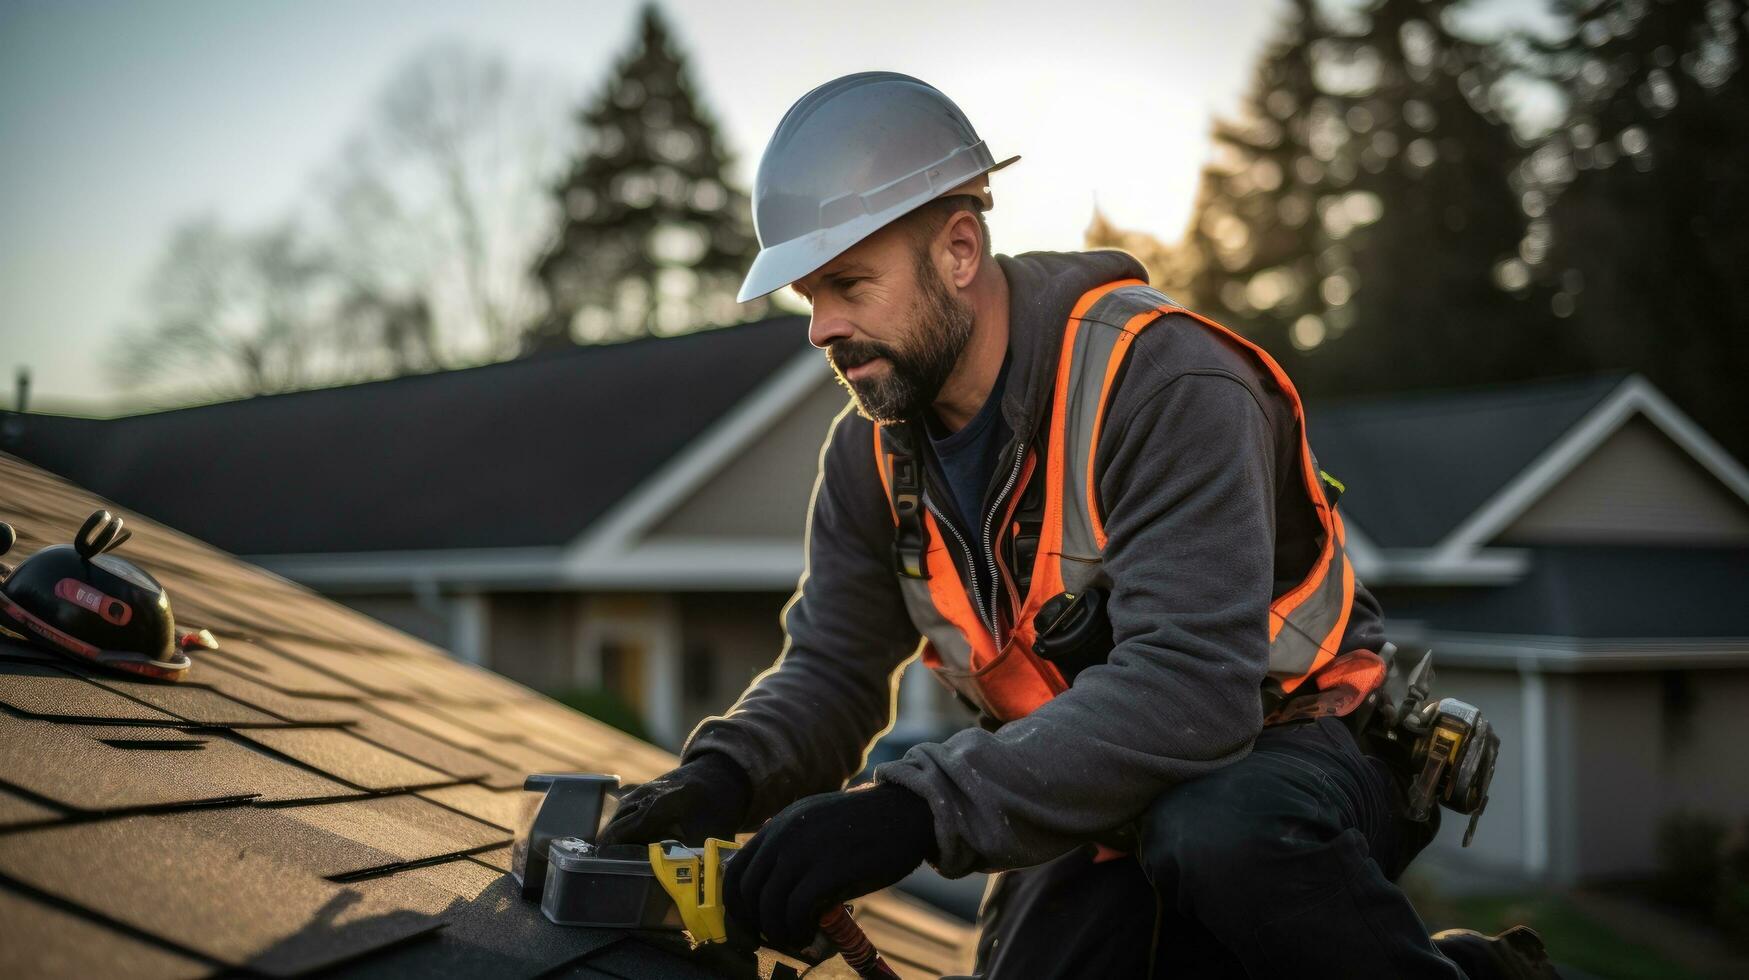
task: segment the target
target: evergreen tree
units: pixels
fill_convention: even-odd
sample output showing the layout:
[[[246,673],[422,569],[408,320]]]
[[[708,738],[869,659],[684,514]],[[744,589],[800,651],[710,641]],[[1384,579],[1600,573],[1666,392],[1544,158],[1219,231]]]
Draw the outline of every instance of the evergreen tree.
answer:
[[[1297,320],[1322,313],[1327,309],[1318,294],[1318,258],[1327,242],[1316,221],[1324,170],[1311,146],[1313,122],[1341,110],[1321,94],[1314,79],[1312,49],[1323,36],[1323,25],[1311,0],[1296,0],[1259,60],[1255,80],[1242,111],[1234,118],[1215,123],[1213,160],[1206,168],[1185,244],[1190,271],[1187,301],[1215,319],[1251,333],[1270,350],[1285,350]]]
[[[1380,390],[1485,382],[1573,368],[1543,325],[1552,319],[1526,295],[1514,296],[1500,286],[1497,270],[1516,253],[1526,224],[1508,178],[1522,153],[1493,100],[1495,67],[1488,47],[1455,36],[1444,22],[1450,0],[1376,0],[1335,20],[1311,0],[1297,0],[1259,65],[1257,81],[1240,116],[1215,127],[1216,158],[1206,175],[1187,245],[1199,258],[1193,301],[1254,335],[1286,364],[1306,391]]]
[[[1349,237],[1352,261],[1330,273],[1323,286],[1327,300],[1352,295],[1352,303],[1330,312],[1332,333],[1346,327],[1351,342],[1332,346],[1326,381],[1348,390],[1501,382],[1572,372],[1583,364],[1571,347],[1567,326],[1551,313],[1545,294],[1514,281],[1510,273],[1525,241],[1526,219],[1511,178],[1524,149],[1502,113],[1500,78],[1505,73],[1495,46],[1458,36],[1446,24],[1451,11],[1463,4],[1440,0],[1379,0],[1366,12],[1367,24],[1339,44],[1332,68],[1352,74],[1359,84],[1345,92],[1346,155],[1355,162],[1339,222],[1357,225]],[[1324,212],[1324,227],[1333,232],[1332,212]]]
[[[729,158],[712,119],[700,104],[685,61],[655,5],[647,5],[640,13],[638,36],[596,98],[577,115],[586,135],[582,156],[554,189],[563,218],[558,238],[534,268],[548,299],[549,313],[525,341],[526,350],[565,345],[575,339],[606,340],[651,334],[672,334],[762,313],[764,303],[737,305],[734,294],[757,249],[748,196],[726,179]]]
[[[1563,0],[1557,9],[1568,19],[1569,33],[1539,50],[1542,71],[1566,90],[1571,105],[1567,124],[1542,145],[1524,170],[1529,199],[1536,214],[1531,240],[1539,246],[1530,270],[1554,289],[1558,312],[1570,315],[1591,356],[1602,367],[1643,372],[1738,456],[1749,460],[1749,390],[1741,382],[1749,366],[1749,162],[1749,78],[1741,33],[1749,26],[1744,0]]]

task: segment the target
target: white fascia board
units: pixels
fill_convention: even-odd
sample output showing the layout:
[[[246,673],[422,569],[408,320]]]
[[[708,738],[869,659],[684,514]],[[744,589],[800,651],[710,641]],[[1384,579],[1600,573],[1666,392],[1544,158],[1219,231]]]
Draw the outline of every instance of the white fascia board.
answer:
[[[1475,551],[1500,532],[1571,471],[1629,418],[1635,409],[1633,402],[1634,378],[1624,382],[1543,452],[1523,471],[1455,528],[1433,549],[1447,560],[1456,560]]]
[[[795,542],[761,539],[744,541],[709,539],[643,544],[630,552],[579,561],[568,561],[562,579],[568,585],[594,591],[640,590],[738,592],[792,592],[805,566],[801,546]]]
[[[1366,584],[1478,586],[1508,585],[1518,581],[1528,572],[1533,554],[1526,549],[1488,548],[1454,558],[1434,549],[1383,549],[1376,554],[1374,571],[1361,577]]]
[[[687,498],[784,414],[831,377],[821,353],[808,348],[784,364],[764,384],[716,422],[572,543],[563,547],[270,555],[245,556],[249,562],[323,592],[348,593],[425,588],[480,588],[486,591],[655,588],[757,591],[793,589],[802,565],[800,542],[710,540],[670,542],[655,546],[637,541],[642,534]]]
[[[1590,639],[1537,635],[1471,633],[1450,631],[1427,631],[1419,640],[1433,650],[1436,672],[1441,665],[1472,668],[1559,673],[1622,672],[1676,669],[1719,669],[1749,666],[1749,637],[1699,638],[1608,638]]]
[[[767,539],[737,540],[709,539],[644,545],[632,551],[578,563],[558,549],[506,549],[499,551],[453,551],[257,556],[245,560],[293,581],[322,592],[337,594],[434,591],[618,591],[622,590],[793,591],[803,567],[800,544]]]
[[[1662,392],[1642,378],[1636,376],[1629,382],[1638,386],[1637,394],[1642,412],[1663,432],[1692,455],[1697,461],[1744,501],[1749,504],[1749,471],[1687,415],[1674,405]]]
[[[1351,519],[1344,517],[1346,548],[1358,578],[1367,585],[1429,585],[1478,586],[1510,584],[1519,580],[1529,568],[1530,554],[1522,549],[1486,549],[1456,560],[1448,560],[1430,549],[1381,548]]]
[[[752,394],[706,429],[702,435],[635,489],[566,548],[566,564],[576,575],[641,548],[638,539],[672,510],[679,506],[780,418],[831,376],[821,352],[809,348],[797,354]]]
[[[1644,415],[1742,499],[1749,503],[1749,472],[1642,376],[1629,377],[1516,478],[1467,518],[1434,549],[1441,561],[1457,561],[1476,552],[1510,525],[1637,413]]]
[[[577,556],[558,549],[488,549],[244,556],[246,561],[311,588],[331,593],[356,593],[387,590],[476,588],[485,591],[525,590],[657,588],[750,591],[790,590],[803,570],[802,542],[763,538],[742,540],[711,538],[640,543],[628,551]],[[1356,554],[1357,574],[1369,584],[1482,585],[1511,584],[1528,569],[1529,553],[1517,550],[1489,549],[1458,562],[1435,561],[1428,551],[1384,550],[1365,562]]]
[[[563,551],[557,548],[507,548],[503,549],[461,549],[379,552],[259,555],[241,556],[245,561],[316,590],[333,593],[356,593],[383,590],[402,591],[416,587],[459,586],[505,587],[517,584],[551,581],[558,575]]]

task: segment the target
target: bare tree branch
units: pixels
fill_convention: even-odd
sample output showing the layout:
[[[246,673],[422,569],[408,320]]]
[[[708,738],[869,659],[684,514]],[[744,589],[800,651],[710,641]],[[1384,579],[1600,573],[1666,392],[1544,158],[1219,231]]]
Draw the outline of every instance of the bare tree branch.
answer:
[[[422,303],[434,343],[386,350],[396,371],[419,370],[427,365],[396,360],[403,353],[438,363],[499,358],[513,353],[525,325],[541,311],[541,297],[523,273],[551,223],[543,187],[563,156],[548,134],[566,130],[560,87],[532,76],[514,76],[501,57],[454,42],[440,42],[415,53],[387,83],[363,128],[348,143],[340,161],[324,176],[325,195],[342,272],[357,300],[354,311],[412,311]]]
[[[196,390],[218,396],[258,394],[305,386],[321,377],[331,341],[322,284],[326,274],[326,260],[290,220],[254,232],[231,232],[213,215],[203,215],[177,226],[144,295],[145,322],[124,331],[108,364],[117,381],[129,389]]]

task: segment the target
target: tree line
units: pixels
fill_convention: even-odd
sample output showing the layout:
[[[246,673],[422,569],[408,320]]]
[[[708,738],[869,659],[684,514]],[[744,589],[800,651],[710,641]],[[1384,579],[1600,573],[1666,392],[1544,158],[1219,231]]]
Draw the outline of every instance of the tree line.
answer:
[[[1641,371],[1742,458],[1749,455],[1749,307],[1749,71],[1743,70],[1746,0],[1549,0],[1555,32],[1465,30],[1469,0],[1283,0],[1279,24],[1258,55],[1254,80],[1238,111],[1216,121],[1193,216],[1181,237],[1163,235],[1142,216],[1094,217],[1086,242],[1139,254],[1168,293],[1263,343],[1313,397],[1507,382],[1575,373]],[[249,394],[480,363],[581,343],[673,334],[765,315],[767,305],[734,303],[734,290],[756,251],[747,192],[727,175],[731,156],[661,12],[650,5],[599,87],[572,111],[495,57],[452,43],[422,50],[389,81],[367,122],[320,181],[314,216],[238,231],[207,215],[176,229],[114,364],[123,380],[205,378],[212,394]],[[1525,111],[1526,93],[1553,93],[1559,110],[1536,124]]]
[[[547,80],[517,73],[502,57],[458,42],[439,42],[418,51],[396,70],[336,160],[315,177],[313,198],[291,216],[254,228],[235,228],[213,213],[194,216],[173,230],[143,294],[139,321],[124,325],[110,365],[118,382],[138,392],[150,387],[172,398],[247,396],[498,361],[573,344],[672,334],[764,315],[765,303],[735,304],[734,291],[757,249],[747,193],[727,177],[730,156],[661,12],[649,4],[600,88],[570,113]]]
[[[1193,217],[1181,240],[1167,241],[1096,216],[1088,241],[1147,255],[1155,280],[1185,303],[1246,332],[1277,356],[1304,391],[1319,396],[1481,385],[1573,374],[1634,371],[1645,374],[1740,458],[1749,458],[1749,388],[1738,382],[1749,362],[1749,136],[1749,73],[1742,65],[1749,16],[1743,0],[1554,0],[1555,36],[1517,31],[1477,37],[1459,26],[1469,4],[1455,0],[1373,0],[1354,5],[1291,0],[1260,59],[1241,111],[1218,122]],[[1557,96],[1559,116],[1527,132],[1524,99],[1537,90]]]

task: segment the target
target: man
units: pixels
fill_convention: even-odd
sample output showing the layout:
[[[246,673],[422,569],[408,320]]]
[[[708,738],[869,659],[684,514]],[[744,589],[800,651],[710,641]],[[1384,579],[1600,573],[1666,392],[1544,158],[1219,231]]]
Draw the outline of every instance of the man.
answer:
[[[803,947],[830,905],[892,885],[927,860],[949,876],[1000,870],[982,909],[978,969],[984,976],[1464,976],[1433,943],[1394,879],[1438,827],[1405,819],[1399,777],[1360,748],[1339,715],[1380,682],[1385,641],[1378,606],[1347,565],[1334,495],[1305,445],[1301,403],[1265,353],[1146,287],[1141,266],[1120,252],[993,256],[983,216],[994,159],[955,105],[933,87],[900,74],[865,73],[834,80],[803,97],[782,120],[762,159],[754,194],[761,250],[742,289],[742,301],[788,285],[813,306],[809,332],[855,400],[832,424],[810,510],[806,573],[784,613],[785,651],[726,714],[696,728],[676,770],[628,794],[604,842],[723,837],[764,826],[726,867],[727,907],[735,922],[781,947]],[[876,768],[872,784],[842,790],[893,713],[893,680],[923,640],[923,660],[981,715],[983,724]],[[1297,696],[1338,708],[1266,727],[1266,713]],[[1450,950],[1481,976],[1496,945],[1473,936]]]

